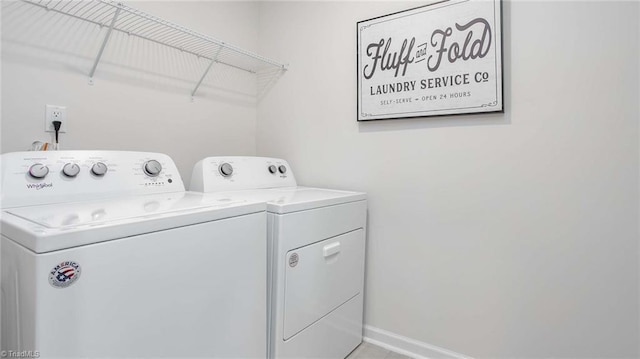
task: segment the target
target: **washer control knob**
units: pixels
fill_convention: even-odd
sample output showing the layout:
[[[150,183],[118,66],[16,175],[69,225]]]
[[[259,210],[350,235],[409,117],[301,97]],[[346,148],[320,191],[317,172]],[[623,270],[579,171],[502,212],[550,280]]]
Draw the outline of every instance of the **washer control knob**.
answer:
[[[106,173],[108,169],[107,165],[102,162],[96,162],[91,168],[91,173],[92,173],[97,176],[104,176]]]
[[[268,168],[268,169],[271,174],[275,174],[277,171],[277,167],[274,165],[270,165]]]
[[[146,162],[145,162],[143,166],[144,173],[148,176],[153,177],[155,177],[159,175],[162,170],[162,166],[158,161],[154,160],[150,160]]]
[[[62,172],[65,176],[70,177],[75,177],[79,174],[80,170],[80,166],[74,163],[66,163],[63,167]]]
[[[223,177],[227,177],[233,174],[233,167],[228,163],[222,163],[218,168],[220,173]]]
[[[279,172],[283,174],[285,174],[287,172],[287,168],[283,165],[280,165],[278,168]]]
[[[49,171],[49,170],[47,166],[40,163],[37,163],[30,166],[28,173],[32,178],[41,179],[45,178]]]

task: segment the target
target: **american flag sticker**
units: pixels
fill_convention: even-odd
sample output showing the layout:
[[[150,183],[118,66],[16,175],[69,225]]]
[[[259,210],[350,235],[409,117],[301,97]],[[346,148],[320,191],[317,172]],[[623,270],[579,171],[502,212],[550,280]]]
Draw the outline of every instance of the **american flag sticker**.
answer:
[[[64,261],[55,266],[49,273],[49,282],[53,287],[58,288],[65,288],[76,282],[79,278],[81,274],[81,269],[80,265],[76,262],[72,261]]]

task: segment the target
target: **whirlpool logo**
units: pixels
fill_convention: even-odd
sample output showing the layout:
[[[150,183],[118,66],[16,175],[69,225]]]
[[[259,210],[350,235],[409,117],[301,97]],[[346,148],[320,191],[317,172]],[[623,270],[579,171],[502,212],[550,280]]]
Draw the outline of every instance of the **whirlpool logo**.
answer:
[[[28,189],[32,189],[39,190],[45,188],[49,188],[53,187],[53,184],[51,183],[39,183],[37,184],[28,184],[26,185]]]

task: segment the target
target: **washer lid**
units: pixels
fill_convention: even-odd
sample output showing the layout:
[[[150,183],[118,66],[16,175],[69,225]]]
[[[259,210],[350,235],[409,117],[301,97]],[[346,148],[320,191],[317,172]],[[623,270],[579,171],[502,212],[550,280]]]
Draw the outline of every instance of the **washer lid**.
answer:
[[[264,203],[239,199],[232,199],[227,197],[209,198],[197,193],[187,192],[177,192],[164,194],[118,198],[110,200],[71,203],[13,208],[4,211],[1,219],[3,235],[38,253],[56,250],[183,226],[263,211],[267,208]]]

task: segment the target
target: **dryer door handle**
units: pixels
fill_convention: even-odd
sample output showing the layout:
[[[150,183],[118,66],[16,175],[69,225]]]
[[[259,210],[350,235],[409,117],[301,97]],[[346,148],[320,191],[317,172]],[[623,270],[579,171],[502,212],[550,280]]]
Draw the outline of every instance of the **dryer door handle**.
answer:
[[[340,252],[340,242],[334,242],[323,247],[323,254],[325,258],[336,254]]]

